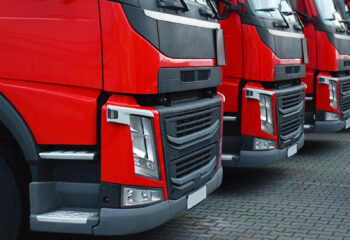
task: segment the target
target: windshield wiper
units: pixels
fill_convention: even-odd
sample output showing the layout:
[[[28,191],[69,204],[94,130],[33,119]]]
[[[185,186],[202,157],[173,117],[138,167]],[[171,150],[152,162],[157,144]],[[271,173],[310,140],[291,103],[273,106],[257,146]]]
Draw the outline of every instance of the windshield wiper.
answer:
[[[170,9],[174,9],[176,10],[181,9],[186,12],[189,11],[189,8],[185,0],[178,0],[177,2],[170,0],[159,0],[159,6]]]
[[[275,11],[278,9],[276,8],[263,8],[259,9],[255,9],[254,11],[258,11],[269,12]]]
[[[329,21],[335,21],[336,19],[334,16],[333,18],[328,18],[322,20]]]
[[[295,12],[291,11],[281,11],[282,13],[283,14],[287,16],[290,16],[295,14]]]

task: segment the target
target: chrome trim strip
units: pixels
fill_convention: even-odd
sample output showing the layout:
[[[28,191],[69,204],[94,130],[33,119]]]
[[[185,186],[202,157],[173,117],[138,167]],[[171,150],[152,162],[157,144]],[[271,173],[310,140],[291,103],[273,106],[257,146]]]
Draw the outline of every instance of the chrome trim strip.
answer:
[[[153,118],[154,116],[153,112],[151,111],[139,109],[123,107],[111,105],[109,105],[108,104],[106,113],[107,115],[107,122],[111,122],[116,123],[128,125],[130,126],[130,115],[136,115],[148,117]],[[113,111],[117,112],[117,118],[110,118],[108,115],[109,111]]]
[[[313,97],[305,97],[305,100],[308,101],[312,101],[313,99]]]
[[[273,95],[273,92],[272,91],[260,90],[261,89],[246,88],[245,92],[246,96],[246,98],[258,100],[260,100],[260,94],[263,94],[271,96]],[[249,95],[248,97],[247,92],[247,91],[251,91],[253,95]]]
[[[181,24],[186,25],[199,27],[213,29],[219,29],[221,28],[219,23],[210,22],[186,17],[178,16],[172,14],[168,14],[144,9],[144,11],[145,15],[149,17],[157,20],[164,21]]]
[[[222,154],[222,161],[233,161],[235,159],[239,158],[239,156],[231,154]]]
[[[298,38],[302,39],[300,38],[305,38],[304,34],[300,33],[297,33],[282,31],[272,29],[268,29],[268,32],[273,35],[278,36],[285,37]]]
[[[43,152],[39,153],[39,155],[41,158],[42,159],[61,160],[94,160],[96,156],[96,153],[94,152],[80,151],[54,151],[50,152]]]
[[[350,36],[346,35],[336,34],[334,34],[335,38],[347,40],[350,40]]]
[[[220,92],[217,92],[217,95],[218,93],[221,97],[222,96],[224,104],[226,102],[226,98],[225,95]]]
[[[329,85],[329,81],[333,81],[337,82],[340,80],[337,78],[328,77],[320,76],[318,80],[320,84]],[[324,80],[321,80],[322,79]]]
[[[223,120],[229,122],[233,122],[237,121],[237,117],[233,116],[225,116],[224,115]]]

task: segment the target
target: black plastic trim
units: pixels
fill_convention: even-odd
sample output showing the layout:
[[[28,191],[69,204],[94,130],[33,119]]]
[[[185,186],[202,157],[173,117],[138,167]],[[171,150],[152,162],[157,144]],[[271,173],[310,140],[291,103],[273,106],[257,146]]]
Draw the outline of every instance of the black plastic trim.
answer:
[[[11,133],[15,138],[19,145],[23,153],[26,160],[29,161],[37,161],[40,159],[38,153],[38,147],[36,142],[29,128],[18,111],[15,108],[3,95],[0,95],[0,120],[4,125]]]
[[[275,81],[286,80],[297,79],[305,77],[306,71],[305,64],[294,64],[292,65],[276,65],[275,68]]]
[[[221,85],[221,68],[217,67],[202,67],[200,68],[163,68],[159,69],[158,76],[158,87],[159,85],[158,93],[165,93],[185,91],[196,89],[208,88],[212,87],[216,87]],[[193,81],[183,81],[182,77],[182,73],[189,73],[193,74]],[[199,75],[201,71],[206,71],[210,72],[207,79],[200,79]]]
[[[167,12],[172,10],[162,11],[156,6],[149,7],[145,6],[140,8],[129,5],[122,4],[125,14],[134,30],[142,36],[165,55],[172,58],[197,59],[215,59],[217,51],[216,47],[217,45],[216,29],[212,29],[192,26],[164,21],[159,21],[151,18],[145,15],[144,9],[153,9],[151,10],[171,14]],[[209,19],[202,19],[198,9],[198,15],[190,16],[196,19],[205,20]],[[152,1],[144,1],[146,5],[151,4]],[[173,15],[182,16],[178,10],[178,14]],[[223,45],[223,43],[219,43],[218,46]],[[220,60],[222,55],[220,50]],[[193,12],[196,10],[192,10],[188,12]]]

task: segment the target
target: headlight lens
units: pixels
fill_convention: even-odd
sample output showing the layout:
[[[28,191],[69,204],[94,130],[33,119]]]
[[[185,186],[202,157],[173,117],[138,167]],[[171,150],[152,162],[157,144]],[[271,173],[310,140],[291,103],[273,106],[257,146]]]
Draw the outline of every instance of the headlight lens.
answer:
[[[338,109],[338,93],[337,82],[335,81],[331,81],[330,79],[329,83],[330,99],[330,103],[331,107],[335,108],[333,109]]]
[[[272,97],[267,95],[261,94],[260,95],[260,110],[261,124],[261,128],[263,131],[272,135],[274,135],[275,132],[274,129],[273,110],[272,105]]]
[[[122,206],[125,207],[138,206],[143,205],[152,204],[163,201],[164,199],[163,194],[163,190],[161,189],[146,189],[130,187],[123,187],[122,194]]]
[[[130,125],[132,140],[135,171],[136,174],[141,176],[158,180],[160,179],[158,161],[155,146],[153,127],[153,124],[150,118],[143,117],[139,116],[131,115],[130,118]]]
[[[254,138],[253,145],[253,150],[268,150],[275,149],[276,147],[276,142],[272,140],[256,138]]]

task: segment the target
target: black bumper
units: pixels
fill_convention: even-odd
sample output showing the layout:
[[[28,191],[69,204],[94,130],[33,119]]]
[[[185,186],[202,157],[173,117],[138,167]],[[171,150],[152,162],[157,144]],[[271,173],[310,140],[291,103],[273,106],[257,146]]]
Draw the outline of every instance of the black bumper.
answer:
[[[278,149],[263,151],[244,151],[242,150],[238,159],[226,160],[223,159],[222,164],[225,167],[259,167],[269,165],[274,163],[280,161],[287,159],[288,148],[284,148],[286,149]],[[301,149],[304,145],[304,134],[297,143],[297,150]]]
[[[346,129],[346,120],[337,120],[335,121],[317,121],[316,120],[315,125],[308,126],[310,127],[304,129],[305,133],[333,133],[341,131],[345,129]]]
[[[182,198],[175,200],[168,200],[148,207],[127,209],[116,209],[102,208],[100,214],[100,220],[98,225],[93,230],[93,235],[107,235],[112,236],[133,234],[146,231],[157,227],[163,224],[182,212],[187,209],[187,196],[183,196]],[[221,185],[223,174],[222,168],[220,168],[213,178],[206,184],[207,188],[207,194],[209,194],[215,190]]]

